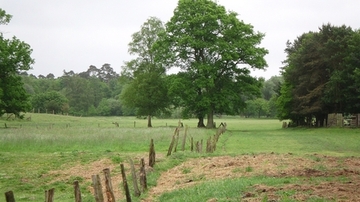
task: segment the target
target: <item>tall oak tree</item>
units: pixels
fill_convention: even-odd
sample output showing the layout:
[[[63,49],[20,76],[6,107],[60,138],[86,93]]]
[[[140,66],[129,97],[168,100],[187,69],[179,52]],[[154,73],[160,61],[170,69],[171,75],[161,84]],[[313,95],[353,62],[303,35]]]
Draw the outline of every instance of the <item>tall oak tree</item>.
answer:
[[[177,83],[182,83],[182,98],[184,101],[184,107],[197,116],[199,120],[198,127],[204,127],[203,119],[207,114],[207,123],[206,127],[210,128],[214,127],[214,123],[213,118],[215,113],[237,114],[246,107],[244,98],[248,97],[259,96],[261,83],[255,78],[250,75],[250,68],[263,69],[267,66],[264,56],[269,52],[265,49],[258,46],[265,35],[254,31],[252,25],[245,23],[237,18],[237,13],[228,11],[222,6],[211,0],[194,1],[184,0],[179,0],[178,4],[170,21],[166,23],[166,31],[154,48],[160,53],[157,58],[164,63],[181,69]]]

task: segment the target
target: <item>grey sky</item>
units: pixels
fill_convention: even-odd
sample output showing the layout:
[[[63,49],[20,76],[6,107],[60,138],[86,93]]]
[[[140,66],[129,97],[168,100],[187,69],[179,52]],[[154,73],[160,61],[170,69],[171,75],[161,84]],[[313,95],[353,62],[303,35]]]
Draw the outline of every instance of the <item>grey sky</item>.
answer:
[[[62,75],[64,70],[68,71],[72,70],[78,73],[87,70],[90,65],[94,65],[99,68],[107,62],[119,73],[124,62],[133,58],[127,53],[128,48],[127,44],[131,41],[131,34],[138,31],[143,23],[151,16],[155,16],[166,22],[170,19],[177,4],[178,0],[63,0],[59,1],[53,0],[0,0],[0,7],[13,16],[12,21],[8,25],[0,27],[0,31],[4,33],[7,38],[14,35],[31,46],[33,50],[32,56],[36,62],[33,66],[33,70],[29,72],[37,76],[41,74],[45,76],[51,72],[57,77]],[[270,51],[266,58],[268,65],[267,71],[255,71],[253,76],[269,78],[275,75],[279,75],[279,68],[285,58],[284,49],[287,40],[293,41],[297,36],[309,31],[316,31],[324,24],[328,23],[339,26],[344,24],[355,29],[360,29],[360,19],[358,15],[360,9],[360,2],[356,0],[263,0],[218,0],[219,4],[239,14],[238,18],[246,23],[253,25],[255,30],[266,34],[261,46]]]

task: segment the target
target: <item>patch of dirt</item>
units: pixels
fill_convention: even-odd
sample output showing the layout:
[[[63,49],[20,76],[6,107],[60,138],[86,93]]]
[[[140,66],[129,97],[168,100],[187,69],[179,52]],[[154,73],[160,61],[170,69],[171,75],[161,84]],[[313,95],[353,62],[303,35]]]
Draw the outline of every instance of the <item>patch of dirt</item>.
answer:
[[[288,197],[294,200],[303,201],[316,197],[339,201],[360,201],[360,157],[355,157],[343,158],[319,155],[315,154],[310,156],[300,157],[289,154],[280,155],[276,154],[260,154],[256,155],[245,155],[233,157],[229,156],[213,157],[194,159],[189,160],[163,173],[158,180],[156,187],[152,187],[148,192],[148,197],[142,201],[154,201],[155,198],[163,193],[192,186],[199,183],[209,180],[243,177],[261,176],[278,177],[298,177],[303,180],[301,184],[285,184],[281,187],[273,187],[260,184],[254,185],[249,193],[245,193],[238,197],[245,201],[260,201],[266,196],[269,201],[278,201],[280,198],[279,192],[293,191],[295,193]],[[99,174],[103,181],[103,177],[102,169],[109,168],[111,172],[111,178],[115,196],[116,199],[125,199],[121,189],[122,181],[119,165],[112,163],[109,159],[104,159],[87,165],[78,165],[66,170],[49,172],[49,174],[57,176],[55,181],[68,179],[72,176],[77,176],[82,177],[85,181],[92,182],[91,176]],[[319,180],[313,180],[320,177],[333,177],[346,180],[333,181]],[[208,199],[212,201],[217,201],[217,199]],[[135,163],[140,161],[134,158]],[[92,191],[91,185],[88,190]],[[157,159],[166,157],[157,157]],[[128,169],[129,165],[125,164]]]
[[[252,187],[256,190],[252,193],[244,193],[244,195],[238,197],[245,201],[261,201],[266,195],[269,201],[276,201],[281,198],[276,192],[295,190],[295,195],[291,196],[294,200],[300,201],[304,201],[312,197],[318,197],[340,201],[360,201],[360,158],[342,158],[322,156],[315,154],[308,157],[297,157],[290,154],[283,155],[269,154],[262,154],[258,155],[246,155],[234,157],[227,156],[193,159],[185,162],[178,166],[173,168],[162,174],[158,182],[157,186],[149,190],[149,199],[144,201],[152,201],[154,197],[161,195],[162,193],[188,187],[209,180],[231,178],[256,176],[285,177],[302,177],[308,181],[298,185],[288,184],[283,187],[270,187],[263,185],[256,185]],[[311,179],[317,177],[347,177],[349,180],[345,182],[322,182],[318,184],[311,184]]]
[[[120,164],[115,164],[109,159],[100,159],[102,160],[95,161],[89,164],[84,165],[80,163],[72,167],[60,170],[55,170],[51,171],[42,177],[44,177],[48,175],[55,176],[53,180],[48,183],[50,184],[59,181],[71,182],[72,184],[74,178],[81,178],[83,182],[79,182],[80,186],[81,186],[87,182],[91,184],[86,188],[94,195],[94,190],[92,185],[92,175],[99,175],[101,182],[104,198],[106,200],[106,194],[105,179],[103,170],[108,168],[110,170],[111,182],[115,198],[116,199],[125,199],[125,195],[122,190],[123,184],[122,176],[121,175]],[[144,157],[138,156],[133,157],[134,165],[137,172],[140,168],[140,160]],[[124,166],[126,173],[128,182],[131,175],[130,164],[124,162]],[[148,166],[145,167],[146,172],[151,172],[152,168]],[[148,161],[148,159],[144,159],[146,164]],[[160,156],[159,158],[165,158]],[[137,175],[139,176],[139,172]]]
[[[108,159],[101,159],[101,160],[93,162],[89,164],[84,165],[78,164],[65,170],[55,170],[48,173],[49,175],[56,176],[53,181],[49,182],[49,184],[58,181],[68,181],[74,177],[78,178],[79,177],[83,179],[83,182],[80,182],[80,186],[85,182],[92,182],[92,175],[99,175],[101,180],[101,184],[103,185],[103,193],[105,193],[105,182],[103,170],[106,168],[109,168],[111,173],[111,179],[113,187],[115,198],[120,198],[124,196],[118,188],[118,182],[122,182],[121,174],[118,170],[119,165],[116,165]],[[93,186],[88,187],[92,194],[94,193]]]

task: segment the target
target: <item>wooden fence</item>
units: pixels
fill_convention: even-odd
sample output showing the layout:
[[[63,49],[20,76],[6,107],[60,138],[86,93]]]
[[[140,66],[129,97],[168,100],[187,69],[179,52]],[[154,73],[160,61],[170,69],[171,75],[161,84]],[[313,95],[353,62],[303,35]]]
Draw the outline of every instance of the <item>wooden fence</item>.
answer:
[[[216,146],[218,141],[221,134],[225,133],[227,125],[226,123],[221,123],[219,126],[215,135],[209,137],[206,142],[206,152],[208,153],[212,153],[216,150]],[[179,143],[180,135],[180,127],[177,127],[174,132],[171,142],[168,149],[167,156],[170,156],[172,152],[177,152],[177,148]],[[190,137],[190,151],[194,151],[194,146],[195,148],[195,152],[199,153],[203,152],[203,139],[199,140],[194,143],[194,141],[193,137]],[[187,134],[188,127],[186,125],[185,128],[182,142],[181,147],[181,151],[185,151],[185,144],[188,139]]]
[[[114,194],[110,176],[110,169],[106,167],[103,171],[105,182],[105,197],[103,191],[101,181],[99,175],[92,175],[92,184],[94,191],[94,197],[96,202],[103,202],[106,200],[108,202],[115,202],[115,196]],[[131,159],[129,160],[132,178],[133,180],[134,196],[139,197],[141,193],[147,191],[147,181],[145,169],[145,162],[143,157],[140,162],[140,167],[139,176],[136,175],[136,173],[133,161]],[[208,138],[206,148],[206,152],[210,153],[215,151],[216,147],[216,143],[218,142],[220,135],[226,131],[226,123],[221,123],[215,135]],[[179,139],[180,128],[184,126],[181,126],[175,129],[168,151],[167,156],[171,155],[172,152],[176,152],[178,147]],[[131,202],[131,196],[128,185],[124,168],[124,164],[120,164],[121,172],[123,183],[123,189],[125,193],[126,199],[127,202]],[[155,165],[155,153],[154,142],[151,138],[149,153],[149,166],[152,167]],[[81,202],[82,200],[80,189],[79,181],[74,181],[73,185],[74,187],[74,202]],[[45,191],[45,202],[53,202],[54,200],[55,189],[53,188]],[[7,191],[5,195],[6,202],[15,202],[15,199],[13,191]],[[181,149],[183,152],[185,149],[185,145],[187,138],[187,131],[189,127],[185,126],[184,135],[182,140]],[[195,142],[195,151],[201,153],[203,146],[203,140]],[[194,149],[194,142],[192,136],[190,139],[190,150],[193,151]],[[140,184],[140,190],[138,184],[138,180]]]
[[[103,191],[101,181],[99,175],[92,175],[92,184],[94,191],[94,197],[96,202],[104,202],[106,197],[106,202],[115,202],[115,197],[111,180],[110,173],[110,169],[108,168],[103,169],[105,184],[105,198]],[[145,162],[143,157],[140,162],[140,173],[138,177],[136,174],[135,167],[132,159],[129,160],[131,168],[131,172],[133,181],[134,191],[134,195],[137,197],[141,195],[141,192],[145,192],[147,189],[147,180],[145,169]],[[131,202],[131,196],[128,185],[125,172],[124,164],[120,164],[121,172],[126,199],[127,202]],[[154,142],[152,138],[151,140],[149,152],[149,166],[152,167],[155,165],[155,153]],[[81,202],[82,200],[80,189],[79,181],[74,181],[73,185],[74,187],[74,202]],[[55,189],[53,188],[45,191],[45,202],[53,202],[54,200]],[[13,191],[9,191],[5,193],[5,198],[6,202],[15,202],[15,199]],[[138,178],[141,187],[141,191],[138,187]]]
[[[110,173],[110,169],[108,168],[103,169],[105,185],[105,195],[103,192],[103,187],[101,183],[100,176],[98,175],[92,175],[92,184],[94,191],[94,197],[96,202],[116,202],[115,197],[111,180]],[[140,175],[138,178],[136,175],[132,159],[130,162],[132,173],[134,190],[135,192],[134,196],[140,196],[141,191],[144,193],[147,189],[147,186],[144,160],[142,157],[140,164],[141,164],[140,171]],[[125,192],[126,200],[127,202],[131,202],[131,196],[126,178],[124,164],[120,164],[121,171],[123,182],[123,187]],[[74,202],[81,202],[82,200],[79,182],[75,180],[73,184],[74,188]],[[55,189],[53,188],[45,191],[45,202],[53,202],[54,200]],[[13,191],[9,191],[5,193],[5,202],[15,202],[15,199]],[[141,190],[138,189],[138,184],[137,179],[140,179]]]

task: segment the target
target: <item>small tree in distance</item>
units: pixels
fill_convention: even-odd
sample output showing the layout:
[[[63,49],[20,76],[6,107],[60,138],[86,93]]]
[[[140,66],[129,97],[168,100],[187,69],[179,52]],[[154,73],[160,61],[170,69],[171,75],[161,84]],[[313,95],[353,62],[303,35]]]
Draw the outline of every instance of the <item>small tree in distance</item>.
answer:
[[[129,53],[138,57],[130,61],[126,62],[121,73],[121,77],[126,77],[128,82],[127,86],[123,90],[120,97],[124,105],[131,107],[135,107],[137,110],[137,115],[148,116],[148,127],[152,127],[151,118],[153,116],[158,112],[166,108],[168,104],[167,88],[165,84],[165,75],[166,69],[159,63],[155,62],[155,54],[153,50],[153,44],[157,41],[159,33],[164,32],[164,28],[162,22],[157,18],[151,17],[141,26],[141,30],[132,35],[132,42],[129,43]]]

